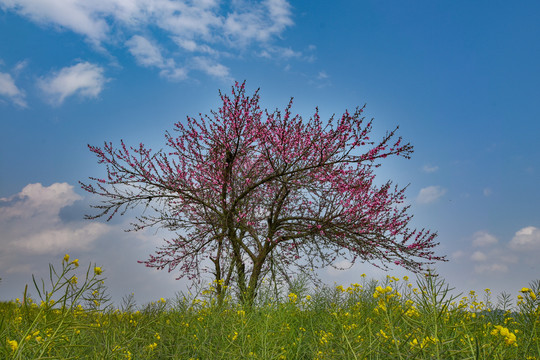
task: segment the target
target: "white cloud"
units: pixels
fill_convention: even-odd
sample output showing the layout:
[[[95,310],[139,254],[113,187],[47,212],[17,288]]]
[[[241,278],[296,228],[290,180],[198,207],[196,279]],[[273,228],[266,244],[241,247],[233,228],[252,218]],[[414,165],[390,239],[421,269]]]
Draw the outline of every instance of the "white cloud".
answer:
[[[494,263],[495,264],[487,264],[479,265],[474,267],[474,271],[479,274],[486,273],[497,273],[501,274],[503,273],[507,273],[509,269],[507,265]]]
[[[259,54],[259,56],[269,59],[283,59],[287,60],[293,58],[300,58],[303,56],[302,52],[296,51],[289,47],[284,47],[267,45]]]
[[[327,73],[324,71],[320,71],[317,76],[317,79],[323,80],[321,79],[327,79],[329,77]]]
[[[426,165],[423,167],[423,171],[427,173],[431,173],[436,172],[439,168],[438,166],[434,166]]]
[[[161,68],[165,65],[164,60],[158,47],[142,36],[136,35],[126,42],[130,52],[140,64],[146,67],[156,66]]]
[[[159,47],[146,38],[138,35],[136,35],[126,42],[130,52],[139,64],[146,67],[155,67],[161,70],[160,75],[171,80],[180,80],[187,77],[187,71],[184,69],[176,66],[175,61],[171,58],[164,58]]]
[[[428,186],[430,187],[422,188],[420,191],[417,197],[417,202],[422,204],[426,204],[434,202],[444,195],[446,193],[446,189],[443,188],[439,186]]]
[[[229,69],[225,66],[221,64],[214,62],[207,58],[200,57],[196,57],[192,60],[194,60],[194,67],[204,72],[209,75],[228,80],[230,79]]]
[[[226,19],[223,26],[223,31],[229,40],[238,45],[243,46],[253,41],[266,42],[276,35],[279,35],[287,27],[293,24],[291,17],[290,4],[284,0],[267,0],[260,4],[248,6],[243,2],[239,2],[239,6],[237,6],[237,10],[230,14]]]
[[[185,50],[191,52],[196,52],[208,54],[217,56],[221,54],[209,46],[205,44],[200,44],[195,41],[191,39],[187,39],[177,36],[173,38],[173,39],[176,44]]]
[[[473,246],[478,247],[482,247],[494,245],[498,243],[498,239],[494,236],[484,231],[477,231],[473,236]]]
[[[17,87],[14,80],[10,74],[0,72],[0,96],[6,97],[15,104],[21,107],[26,107],[27,105],[25,98],[25,93]]]
[[[288,27],[293,25],[291,6],[286,0],[265,0],[257,2],[241,0],[233,1],[225,6],[216,0],[181,1],[177,0],[6,0],[0,0],[0,5],[4,10],[13,11],[38,23],[70,30],[83,36],[99,48],[104,43],[111,43],[110,39],[116,39],[115,30],[120,36],[143,32],[148,28],[159,28],[186,50],[216,54],[215,45],[219,43],[236,47],[245,47],[254,43],[266,46],[268,42],[277,37]],[[284,56],[296,56],[296,52],[289,48]],[[160,61],[150,55],[145,61]]]
[[[104,68],[87,62],[82,62],[75,65],[64,68],[57,72],[55,72],[46,77],[39,80],[38,85],[50,98],[52,104],[59,105],[68,97],[77,94],[82,97],[96,98],[103,89],[105,83],[109,81],[104,75]]]
[[[210,75],[230,80],[229,69],[219,62],[221,56],[238,56],[239,50],[245,50],[252,46],[256,48],[252,53],[259,53],[260,49],[272,48],[272,42],[279,37],[289,27],[293,25],[291,6],[287,0],[235,0],[225,3],[215,0],[45,0],[0,0],[0,8],[6,11],[14,12],[39,24],[62,30],[68,30],[81,35],[100,52],[107,52],[107,46],[115,46],[120,39],[128,38],[126,45],[141,66],[158,69],[160,76],[173,81],[187,79],[189,70],[198,70]],[[139,34],[151,33],[157,29],[175,42],[182,51],[167,53],[163,50],[171,48],[158,42],[152,42]],[[52,101],[57,105],[77,90],[56,86],[42,82],[43,87],[52,97]],[[273,58],[293,58],[310,61],[312,54],[307,59],[302,53],[289,48],[274,46]],[[91,94],[90,88],[77,88],[82,96]],[[195,58],[202,55],[209,57],[202,60]],[[230,52],[227,48],[235,50]]]
[[[326,269],[326,273],[331,276],[341,276],[345,273],[349,271],[352,265],[352,263],[346,259],[342,259],[337,261],[332,265],[334,266],[328,266]]]
[[[71,205],[82,198],[73,191],[73,186],[66,183],[56,183],[46,187],[38,183],[28,185],[19,193],[9,198],[0,198],[0,226],[3,230],[0,238],[3,249],[3,257],[8,257],[12,255],[55,254],[60,254],[69,249],[87,249],[92,242],[109,231],[109,227],[101,223],[84,223],[80,222],[64,223],[60,217],[60,209]]]
[[[98,42],[106,38],[109,28],[105,18],[108,12],[105,0],[90,1],[76,0],[65,1],[61,0],[0,0],[0,4],[3,9],[11,10],[40,24],[50,24],[73,31],[77,33],[85,36],[94,42]],[[113,3],[120,3],[123,1],[113,1]]]
[[[540,229],[533,226],[529,226],[517,231],[512,239],[509,244],[510,248],[517,251],[533,251],[540,250]]]
[[[13,73],[16,75],[17,75],[24,69],[28,66],[29,60],[25,59],[27,60],[20,61],[17,63],[13,69]]]
[[[471,256],[472,261],[483,262],[487,260],[487,255],[484,253],[480,251],[475,251]]]

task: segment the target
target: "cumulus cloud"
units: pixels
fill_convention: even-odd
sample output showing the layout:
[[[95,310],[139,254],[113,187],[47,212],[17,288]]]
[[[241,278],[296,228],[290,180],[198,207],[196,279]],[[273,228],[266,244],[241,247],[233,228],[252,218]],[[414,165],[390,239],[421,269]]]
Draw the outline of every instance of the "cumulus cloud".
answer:
[[[477,231],[473,236],[473,246],[478,247],[492,246],[498,243],[498,239],[494,236],[484,231]]]
[[[482,262],[487,260],[487,255],[484,253],[480,251],[475,251],[471,256],[471,258],[473,261]]]
[[[510,248],[517,251],[533,251],[540,250],[540,229],[533,226],[529,226],[517,231],[512,239],[509,244]]]
[[[420,191],[417,197],[417,202],[422,204],[426,204],[434,202],[444,195],[446,193],[446,189],[443,188],[439,186],[428,186],[430,187],[422,188]]]
[[[74,95],[78,95],[82,97],[96,98],[104,88],[105,83],[109,81],[104,75],[104,68],[87,62],[81,62],[70,67],[66,67],[39,80],[38,85],[41,89],[50,99],[52,105],[61,105],[67,97]]]
[[[0,198],[0,225],[2,232],[0,239],[3,248],[2,261],[6,261],[11,256],[51,254],[60,254],[68,250],[87,249],[95,240],[109,231],[109,227],[105,224],[77,222],[65,223],[60,216],[61,209],[72,204],[82,198],[73,191],[73,186],[66,183],[56,183],[49,186],[44,186],[39,183],[26,185],[20,193],[8,198]]]
[[[25,92],[19,89],[16,85],[14,80],[10,74],[0,72],[0,96],[8,98],[12,102],[16,105],[22,107],[27,107],[27,104],[25,100]]]

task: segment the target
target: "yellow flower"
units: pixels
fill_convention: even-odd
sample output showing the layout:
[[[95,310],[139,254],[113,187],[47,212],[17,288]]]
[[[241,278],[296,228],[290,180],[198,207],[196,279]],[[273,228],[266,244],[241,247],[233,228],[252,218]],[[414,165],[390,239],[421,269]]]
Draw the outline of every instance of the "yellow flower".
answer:
[[[289,297],[289,301],[293,303],[296,303],[297,299],[298,298],[296,294],[292,293],[291,293],[287,296]]]
[[[70,257],[69,254],[65,254],[64,259],[63,257],[63,261],[65,261],[67,263],[68,262]]]
[[[78,278],[75,276],[74,276],[70,279],[70,283],[73,284],[77,284]]]
[[[520,291],[520,292],[525,293],[530,291],[530,289],[525,287],[523,287]]]
[[[537,298],[535,293],[531,290],[529,293],[530,297],[534,300],[536,300],[536,298]]]
[[[512,345],[516,343],[516,337],[514,333],[510,333],[506,336],[505,340],[505,343],[508,345]]]
[[[15,340],[9,340],[7,341],[9,348],[10,346],[13,352],[17,350],[18,348],[18,342]]]
[[[94,274],[97,275],[101,275],[102,273],[102,269],[99,267],[95,267],[94,270]]]
[[[78,267],[79,265],[79,259],[76,259],[71,262],[71,263],[75,265],[75,267]]]

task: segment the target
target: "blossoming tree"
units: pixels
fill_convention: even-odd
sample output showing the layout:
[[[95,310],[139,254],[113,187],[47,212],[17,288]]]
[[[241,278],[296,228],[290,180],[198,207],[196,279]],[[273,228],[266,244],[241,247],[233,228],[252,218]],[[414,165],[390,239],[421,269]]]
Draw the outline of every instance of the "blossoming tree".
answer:
[[[373,121],[366,122],[362,115],[363,108],[357,108],[354,113],[345,112],[339,119],[331,118],[323,124],[317,112],[307,121],[291,113],[292,99],[283,112],[260,110],[258,89],[251,97],[246,95],[245,84],[236,83],[230,96],[220,93],[223,106],[216,112],[175,124],[176,135],[166,132],[166,142],[170,150],[153,152],[141,143],[138,147],[127,147],[123,141],[118,149],[108,142],[102,148],[88,145],[90,149],[107,168],[107,178],[90,178],[92,183],[80,185],[88,192],[103,196],[103,203],[95,206],[100,212],[87,218],[107,217],[109,221],[114,215],[139,206],[148,210],[136,218],[132,231],[155,225],[170,230],[175,234],[143,262],[147,266],[171,271],[179,267],[180,278],[200,279],[202,272],[211,273],[215,277],[218,299],[222,301],[226,287],[235,286],[244,302],[252,303],[263,278],[267,276],[274,280],[287,278],[292,271],[305,273],[314,268],[334,265],[338,258],[348,259],[352,265],[357,259],[387,268],[387,263],[394,263],[413,271],[420,271],[423,266],[445,258],[433,253],[435,232],[407,228],[411,218],[404,203],[404,190],[389,182],[376,187],[374,169],[388,156],[410,157],[413,147],[395,136],[396,129],[388,133],[377,143],[369,138]]]

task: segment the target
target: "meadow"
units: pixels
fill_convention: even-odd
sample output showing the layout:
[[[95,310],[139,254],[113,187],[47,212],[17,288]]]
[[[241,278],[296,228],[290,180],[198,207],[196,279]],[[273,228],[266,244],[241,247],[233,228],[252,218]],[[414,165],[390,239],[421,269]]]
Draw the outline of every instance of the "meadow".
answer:
[[[180,294],[174,299],[160,299],[138,307],[131,296],[126,296],[118,308],[112,306],[107,296],[102,269],[93,264],[80,274],[79,261],[66,255],[57,269],[51,264],[47,281],[36,279],[21,292],[21,298],[0,303],[0,359],[277,359],[540,359],[540,295],[540,280],[530,284],[515,295],[502,294],[494,300],[488,288],[483,294],[472,293],[450,296],[450,287],[442,278],[431,272],[420,275],[414,280],[389,276],[381,280],[371,280],[362,275],[357,283],[346,286],[319,286],[315,291],[309,289],[307,281],[298,279],[284,291],[274,292],[272,286],[263,286],[255,304],[250,307],[242,306],[231,291],[223,303],[218,305],[212,283],[191,294]]]

